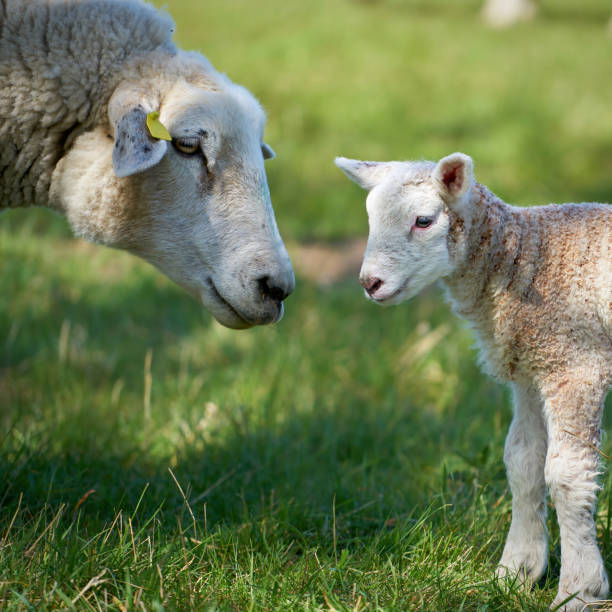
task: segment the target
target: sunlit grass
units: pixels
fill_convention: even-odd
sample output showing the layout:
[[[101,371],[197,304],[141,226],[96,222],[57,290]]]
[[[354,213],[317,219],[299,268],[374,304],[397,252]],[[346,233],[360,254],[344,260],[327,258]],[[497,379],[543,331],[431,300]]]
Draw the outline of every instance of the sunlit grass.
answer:
[[[61,218],[39,211],[16,211],[0,218],[0,562],[0,609],[225,610],[545,610],[553,598],[559,569],[558,533],[551,513],[551,568],[534,590],[498,584],[493,574],[510,520],[510,502],[501,455],[510,417],[508,392],[477,371],[471,333],[449,311],[436,287],[398,308],[381,309],[365,301],[354,278],[323,288],[300,277],[280,325],[237,333],[218,326],[196,303],[150,267],[131,256],[73,240]],[[182,46],[203,50],[218,68],[256,93],[268,111],[267,139],[279,155],[267,167],[280,230],[289,241],[363,235],[367,231],[363,195],[331,163],[336,154],[374,159],[437,157],[459,149],[474,156],[478,177],[511,201],[522,203],[612,198],[610,40],[605,34],[609,3],[547,0],[537,21],[508,31],[488,31],[478,20],[479,1],[317,1],[307,2],[216,0],[196,3],[168,0]],[[610,560],[610,488],[606,479],[597,518],[605,559]]]

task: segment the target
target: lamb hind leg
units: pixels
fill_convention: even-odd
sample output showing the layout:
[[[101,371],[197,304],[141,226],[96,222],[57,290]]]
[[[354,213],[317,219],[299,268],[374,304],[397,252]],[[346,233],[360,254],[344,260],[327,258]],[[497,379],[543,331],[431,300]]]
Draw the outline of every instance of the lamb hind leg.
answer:
[[[600,419],[605,392],[599,392],[597,386],[582,378],[578,384],[565,386],[545,402],[545,412],[548,428],[549,442],[545,471],[546,480],[555,506],[560,529],[561,551],[561,569],[558,595],[553,603],[553,607],[575,594],[574,598],[564,606],[565,610],[584,610],[586,604],[604,599],[608,593],[608,580],[597,544],[594,516],[598,487],[597,478],[600,471],[598,452],[600,441]]]
[[[512,521],[497,572],[498,576],[517,575],[532,582],[537,580],[544,572],[547,562],[548,548],[545,522],[546,516],[546,489],[544,477],[544,471],[547,443],[547,435],[542,412],[542,403],[536,390],[528,386],[514,384],[514,417],[505,444],[504,460],[512,496]]]

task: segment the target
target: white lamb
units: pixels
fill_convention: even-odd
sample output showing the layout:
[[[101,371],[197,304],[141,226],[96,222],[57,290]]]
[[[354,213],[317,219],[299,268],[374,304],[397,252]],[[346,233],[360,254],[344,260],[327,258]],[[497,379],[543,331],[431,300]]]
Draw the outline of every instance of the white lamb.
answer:
[[[0,208],[45,205],[66,215],[76,234],[95,242],[130,251],[152,263],[203,303],[223,325],[238,328],[273,322],[283,315],[282,301],[294,289],[293,269],[275,223],[263,162],[274,154],[262,140],[266,116],[250,93],[214,70],[203,56],[178,50],[171,41],[174,26],[171,19],[139,0],[0,0]]]
[[[612,377],[612,207],[598,203],[524,208],[507,205],[474,179],[472,159],[458,152],[437,162],[367,162],[338,158],[335,163],[353,180],[370,192],[367,199],[370,234],[359,279],[368,297],[379,304],[396,304],[413,296],[435,280],[441,278],[455,311],[470,322],[478,337],[482,363],[488,373],[511,384],[514,392],[514,417],[505,445],[504,457],[513,498],[512,521],[498,571],[503,577],[508,571],[535,582],[543,573],[547,564],[546,485],[550,491],[561,531],[561,577],[555,605],[574,595],[564,608],[571,611],[606,597],[609,583],[596,542],[595,514],[602,408]]]

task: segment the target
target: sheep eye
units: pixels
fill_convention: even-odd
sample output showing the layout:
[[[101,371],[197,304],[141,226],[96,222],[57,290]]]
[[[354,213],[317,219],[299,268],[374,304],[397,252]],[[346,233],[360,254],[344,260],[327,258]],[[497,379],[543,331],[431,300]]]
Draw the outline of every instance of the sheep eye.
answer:
[[[200,143],[198,138],[182,138],[180,139],[174,139],[173,142],[174,145],[177,150],[186,155],[193,155],[197,153],[200,149]]]
[[[433,217],[419,216],[416,219],[415,223],[415,227],[420,228],[426,228],[430,226],[433,222]]]

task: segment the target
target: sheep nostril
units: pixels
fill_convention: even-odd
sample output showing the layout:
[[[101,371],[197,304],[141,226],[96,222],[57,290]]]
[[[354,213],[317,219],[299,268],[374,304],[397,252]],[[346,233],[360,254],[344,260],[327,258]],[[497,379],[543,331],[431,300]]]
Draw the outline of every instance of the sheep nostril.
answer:
[[[360,282],[363,287],[368,293],[369,295],[373,295],[384,283],[380,278],[374,277],[367,277],[360,279]]]
[[[291,293],[284,288],[279,286],[276,286],[269,276],[264,276],[257,280],[258,286],[260,293],[264,299],[270,299],[277,302],[281,302]]]

